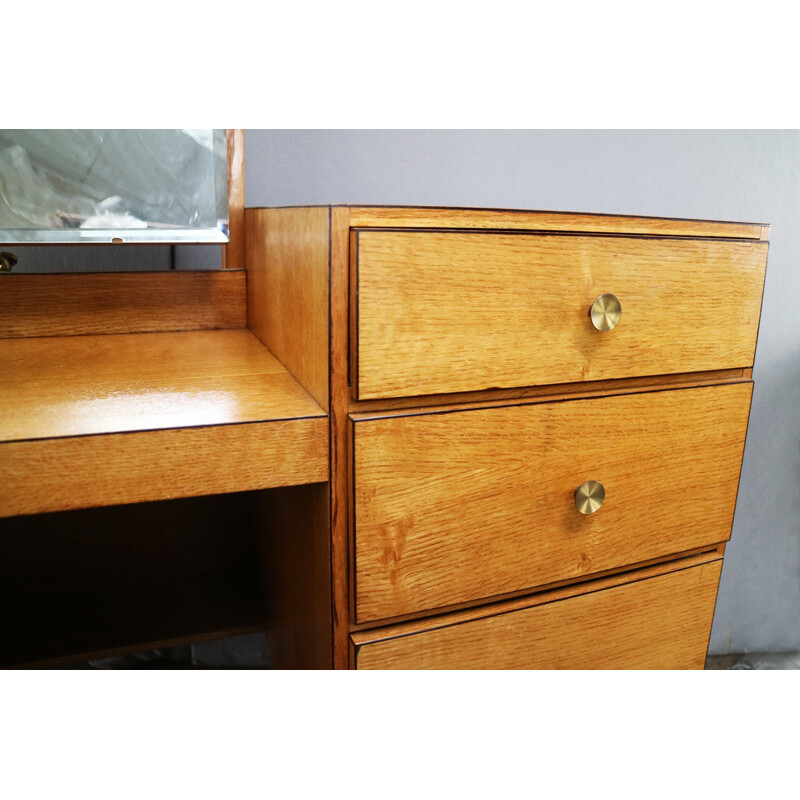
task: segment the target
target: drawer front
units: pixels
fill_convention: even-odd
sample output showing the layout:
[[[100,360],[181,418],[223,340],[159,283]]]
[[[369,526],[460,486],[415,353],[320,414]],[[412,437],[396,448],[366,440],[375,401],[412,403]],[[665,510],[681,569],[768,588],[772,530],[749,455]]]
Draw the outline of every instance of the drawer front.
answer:
[[[356,646],[356,666],[360,669],[703,669],[705,661],[722,561],[706,564],[526,608],[477,619],[454,623],[446,618],[428,621],[429,629],[410,633],[401,628],[372,634],[379,640]]]
[[[752,387],[746,383],[567,401],[377,418],[361,418],[353,423],[356,620],[366,622],[438,608],[568,580],[726,541],[730,535]],[[605,489],[605,501],[595,513],[583,514],[576,509],[575,489],[588,481],[599,481]]]
[[[360,400],[746,367],[753,362],[767,252],[767,242],[701,239],[404,231],[360,231],[354,236],[356,303],[351,340],[358,344],[351,356],[352,383]],[[589,314],[595,298],[609,293],[618,296],[622,311],[619,323],[611,330],[596,330]]]

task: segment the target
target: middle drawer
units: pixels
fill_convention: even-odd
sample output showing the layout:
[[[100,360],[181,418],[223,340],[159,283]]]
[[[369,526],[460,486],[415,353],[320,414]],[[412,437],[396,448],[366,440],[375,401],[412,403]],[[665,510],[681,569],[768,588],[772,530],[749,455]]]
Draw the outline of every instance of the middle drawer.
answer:
[[[444,607],[572,579],[726,541],[730,534],[752,389],[751,382],[585,399],[444,411],[359,415],[353,418],[354,537],[356,622],[360,623]],[[590,480],[603,485],[605,500],[596,512],[584,515],[576,507],[575,489]]]

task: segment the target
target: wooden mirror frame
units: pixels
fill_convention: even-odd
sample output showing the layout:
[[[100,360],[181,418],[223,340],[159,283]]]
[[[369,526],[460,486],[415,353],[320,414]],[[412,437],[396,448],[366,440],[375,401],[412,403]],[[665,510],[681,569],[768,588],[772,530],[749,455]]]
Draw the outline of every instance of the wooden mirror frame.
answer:
[[[226,129],[228,176],[229,232],[229,242],[222,249],[222,269],[239,269],[244,268],[245,239],[244,212],[245,195],[244,184],[244,129]]]

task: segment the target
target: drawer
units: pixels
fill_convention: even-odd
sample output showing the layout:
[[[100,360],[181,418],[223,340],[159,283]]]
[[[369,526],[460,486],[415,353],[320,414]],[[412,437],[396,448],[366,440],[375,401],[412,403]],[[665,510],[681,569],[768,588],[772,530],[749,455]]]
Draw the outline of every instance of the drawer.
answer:
[[[469,614],[451,615],[413,624],[352,635],[358,669],[703,669],[721,567],[720,560],[599,590],[594,586],[584,586],[582,595],[552,594]]]
[[[351,253],[354,260],[355,312],[351,317],[351,382],[357,399],[373,399],[747,367],[753,363],[767,253],[767,242],[705,239],[469,232],[361,230],[353,234]],[[596,298],[611,293],[619,299],[622,311],[619,323],[611,330],[596,330],[589,313]]]
[[[563,401],[390,415],[359,415],[353,421],[355,617],[358,623],[414,613],[566,581],[712,545],[729,539],[753,384],[742,383]],[[605,489],[605,501],[595,513],[583,514],[576,509],[575,489],[588,481],[598,481]]]

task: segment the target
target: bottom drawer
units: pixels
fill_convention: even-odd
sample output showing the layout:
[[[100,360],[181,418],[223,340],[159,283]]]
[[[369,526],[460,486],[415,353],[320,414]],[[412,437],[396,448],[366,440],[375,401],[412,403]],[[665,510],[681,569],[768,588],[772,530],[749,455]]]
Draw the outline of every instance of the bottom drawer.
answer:
[[[722,561],[718,559],[693,566],[674,564],[659,571],[655,568],[499,605],[490,609],[475,610],[382,629],[352,634],[357,669],[700,669],[704,667]]]

